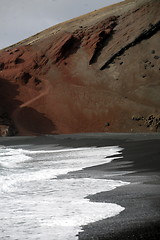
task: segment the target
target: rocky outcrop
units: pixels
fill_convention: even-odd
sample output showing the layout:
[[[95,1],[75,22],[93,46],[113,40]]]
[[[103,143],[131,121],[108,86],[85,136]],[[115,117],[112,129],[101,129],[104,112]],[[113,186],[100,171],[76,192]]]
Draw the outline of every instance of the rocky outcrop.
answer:
[[[156,115],[152,114],[146,117],[142,116],[134,116],[133,115],[132,120],[137,121],[137,124],[140,126],[144,125],[152,131],[155,131],[160,132],[160,114]]]
[[[85,132],[144,132],[159,131],[160,97],[160,51],[159,47],[160,29],[160,17],[159,13],[160,3],[158,0],[129,0],[118,4],[110,6],[72,20],[59,24],[21,42],[0,51],[0,106],[1,112],[6,113],[11,122],[1,120],[0,124],[8,126],[12,129],[12,134],[27,135],[68,133]]]
[[[14,124],[14,123],[10,117],[9,117],[7,112],[2,112],[1,108],[0,110],[0,136],[13,136],[18,134],[18,132]]]
[[[4,137],[9,136],[9,126],[5,125],[0,125],[0,136]]]

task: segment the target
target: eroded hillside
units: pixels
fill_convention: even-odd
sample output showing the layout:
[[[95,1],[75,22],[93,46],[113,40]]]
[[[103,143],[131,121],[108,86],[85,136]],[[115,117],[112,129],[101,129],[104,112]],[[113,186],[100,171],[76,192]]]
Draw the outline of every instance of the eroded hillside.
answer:
[[[0,51],[0,116],[1,134],[21,135],[50,134],[85,132],[147,132],[160,130],[160,50],[159,46],[160,38],[160,0],[151,0],[133,1],[129,0],[91,13],[55,26],[40,33],[15,45]]]

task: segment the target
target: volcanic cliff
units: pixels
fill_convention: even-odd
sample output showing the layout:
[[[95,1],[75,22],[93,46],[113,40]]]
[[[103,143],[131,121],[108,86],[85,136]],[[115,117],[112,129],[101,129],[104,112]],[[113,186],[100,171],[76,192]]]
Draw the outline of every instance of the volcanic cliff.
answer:
[[[160,0],[129,0],[93,12],[52,27],[27,39],[0,51],[0,135],[28,135],[51,134],[86,132],[147,132],[160,130],[160,9]]]

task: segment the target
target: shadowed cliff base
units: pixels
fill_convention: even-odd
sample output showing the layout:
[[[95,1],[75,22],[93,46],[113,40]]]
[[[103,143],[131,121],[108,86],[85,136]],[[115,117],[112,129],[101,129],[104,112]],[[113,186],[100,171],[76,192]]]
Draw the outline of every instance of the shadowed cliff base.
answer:
[[[19,126],[20,132],[24,135],[35,135],[48,134],[52,132],[56,131],[56,127],[54,125],[51,121],[52,120],[47,119],[44,114],[38,112],[32,108],[26,107],[22,107],[24,108],[19,108],[14,114],[15,124]]]
[[[33,36],[12,46],[0,51],[0,67],[1,89],[7,84],[11,86],[6,88],[9,94],[1,94],[0,108],[4,109],[4,105],[8,106],[5,111],[11,119],[20,135],[72,133],[83,132],[160,132],[160,126],[160,51],[159,47],[160,29],[160,17],[159,13],[160,3],[158,0],[129,0],[118,4],[92,12],[88,14],[57,25]],[[14,94],[10,94],[12,87],[17,89]]]
[[[0,101],[1,105],[0,110],[0,134],[3,136],[10,136],[19,135],[19,132],[16,127],[17,125],[21,133],[25,135],[35,135],[48,134],[51,132],[55,131],[56,127],[54,125],[50,120],[46,118],[44,114],[38,112],[32,108],[28,107],[21,107],[22,103],[22,102],[18,100],[19,91],[18,90],[18,85],[12,83],[7,81],[6,79],[1,79],[0,77],[0,86],[1,84],[0,93]]]

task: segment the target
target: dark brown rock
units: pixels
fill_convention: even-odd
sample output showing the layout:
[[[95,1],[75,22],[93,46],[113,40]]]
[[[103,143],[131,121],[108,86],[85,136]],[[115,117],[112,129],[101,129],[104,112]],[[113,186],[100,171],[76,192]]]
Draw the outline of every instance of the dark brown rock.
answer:
[[[4,63],[2,62],[0,62],[0,71],[4,69]]]

